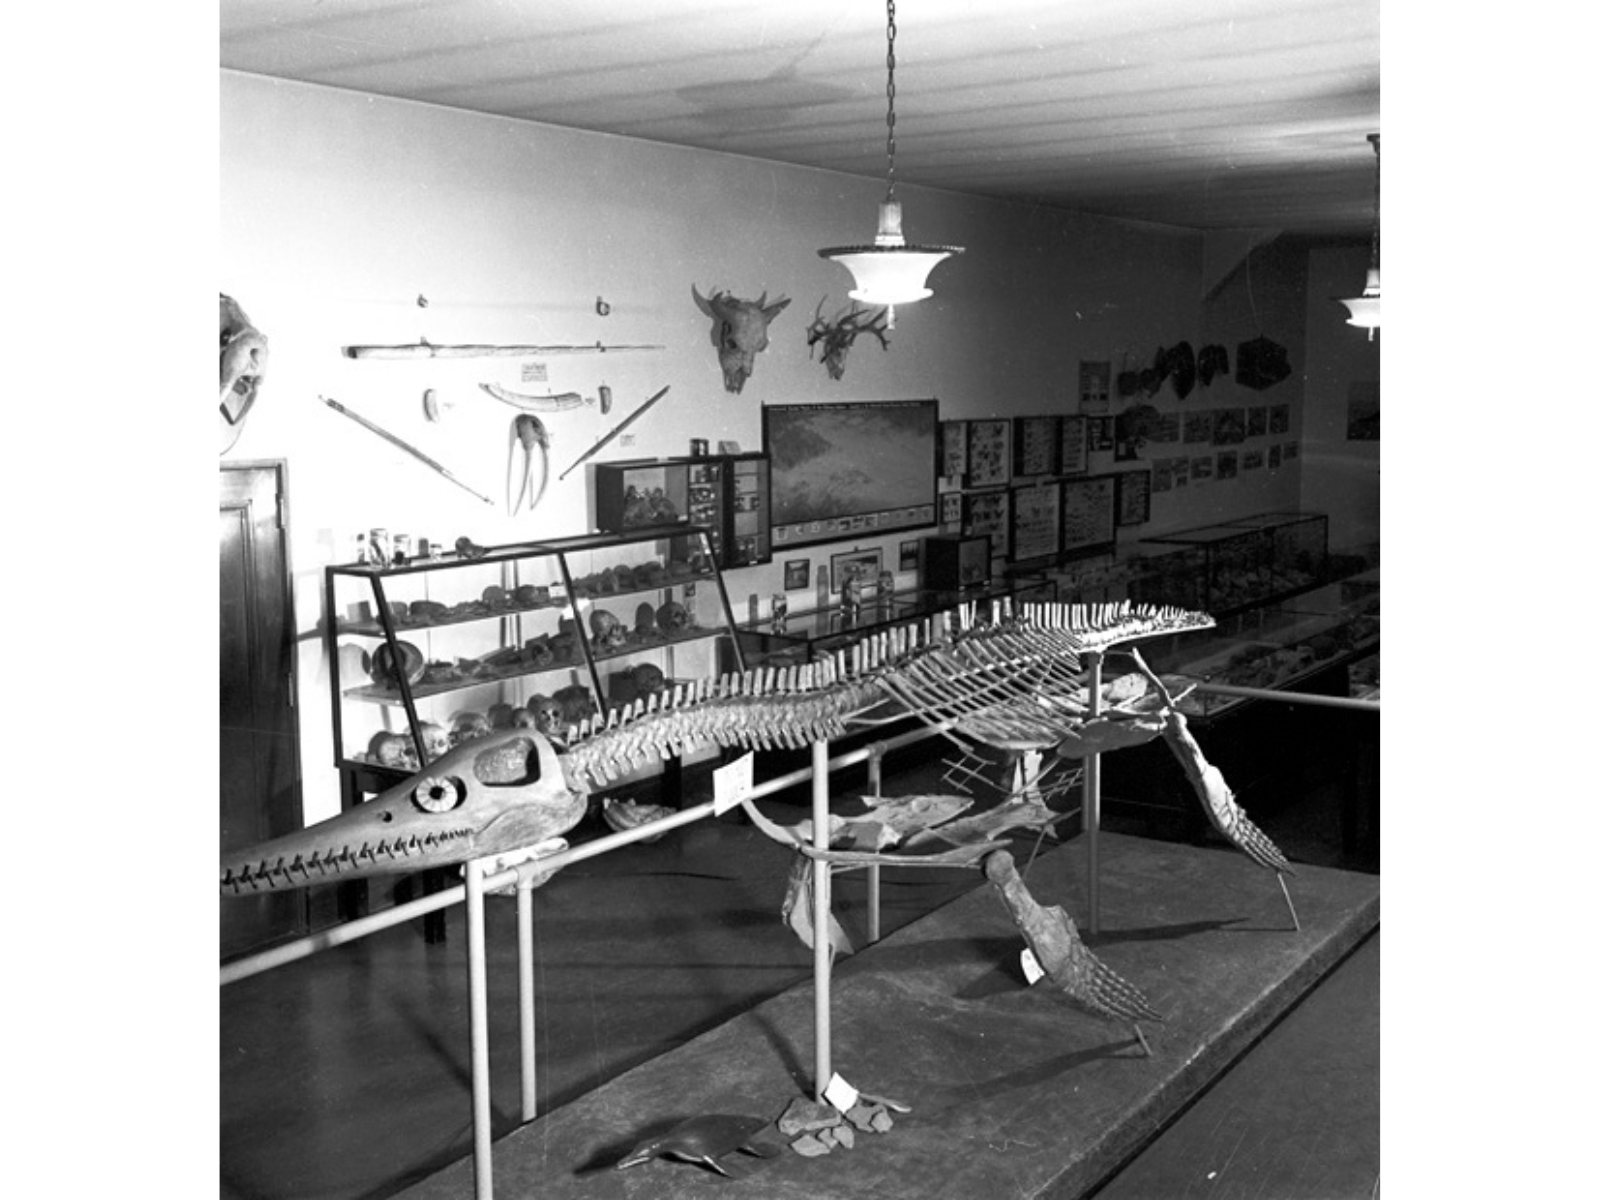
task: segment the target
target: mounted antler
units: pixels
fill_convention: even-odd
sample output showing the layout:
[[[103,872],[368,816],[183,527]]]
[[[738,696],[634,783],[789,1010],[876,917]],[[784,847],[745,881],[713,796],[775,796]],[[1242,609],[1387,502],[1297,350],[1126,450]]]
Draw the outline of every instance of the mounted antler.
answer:
[[[857,337],[864,334],[876,335],[885,351],[889,345],[886,335],[889,309],[881,308],[867,320],[862,320],[871,310],[860,309],[853,301],[848,311],[842,311],[830,322],[822,317],[822,307],[826,300],[826,296],[818,303],[816,315],[806,330],[808,347],[813,347],[820,341],[823,347],[822,360],[832,380],[842,379],[845,357]]]

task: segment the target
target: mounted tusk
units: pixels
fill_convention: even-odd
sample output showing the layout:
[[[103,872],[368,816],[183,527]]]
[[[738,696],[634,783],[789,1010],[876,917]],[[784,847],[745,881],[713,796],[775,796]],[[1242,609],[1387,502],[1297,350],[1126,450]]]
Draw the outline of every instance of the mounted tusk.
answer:
[[[480,383],[480,388],[498,400],[526,412],[551,412],[572,410],[594,402],[586,398],[575,392],[564,393],[541,396],[514,392],[492,383]]]

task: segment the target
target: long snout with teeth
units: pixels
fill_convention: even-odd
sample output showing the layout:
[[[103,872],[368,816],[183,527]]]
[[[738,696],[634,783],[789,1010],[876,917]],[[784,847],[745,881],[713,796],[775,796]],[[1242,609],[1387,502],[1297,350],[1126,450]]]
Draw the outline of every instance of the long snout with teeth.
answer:
[[[545,737],[528,728],[503,730],[459,746],[418,773],[366,803],[300,831],[228,854],[221,862],[220,887],[223,895],[244,895],[444,866],[541,842],[570,830],[585,814],[587,795],[570,787],[561,759]]]

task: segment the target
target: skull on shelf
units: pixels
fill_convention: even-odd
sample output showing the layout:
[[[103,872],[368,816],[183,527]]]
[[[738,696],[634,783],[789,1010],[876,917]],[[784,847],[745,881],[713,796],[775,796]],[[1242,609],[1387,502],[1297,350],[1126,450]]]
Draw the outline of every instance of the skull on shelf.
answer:
[[[525,710],[533,719],[535,730],[547,737],[561,733],[566,728],[562,706],[556,699],[540,694],[536,694],[528,700]]]
[[[660,605],[656,612],[656,622],[661,629],[669,633],[680,631],[688,627],[690,620],[688,611],[680,602],[669,600]]]
[[[487,736],[491,731],[491,726],[485,714],[474,711],[463,711],[453,715],[450,733],[451,746],[458,746],[466,742]]]
[[[560,689],[554,693],[553,699],[561,707],[563,719],[568,725],[575,725],[580,721],[597,713],[598,708],[589,689],[580,684],[575,684]]]
[[[595,608],[589,615],[590,629],[597,647],[612,649],[620,648],[626,642],[626,629],[614,614],[605,609]]]
[[[421,722],[420,727],[422,742],[427,758],[431,762],[445,755],[452,748],[450,733],[442,726],[432,722]]]
[[[379,732],[369,741],[368,756],[382,766],[393,769],[415,771],[420,765],[409,735],[391,732]]]
[[[631,675],[640,697],[646,697],[663,692],[666,686],[666,677],[658,666],[648,663],[641,663],[632,668]]]
[[[505,729],[511,727],[514,708],[510,703],[499,702],[490,706],[487,714],[490,726],[494,729]]]

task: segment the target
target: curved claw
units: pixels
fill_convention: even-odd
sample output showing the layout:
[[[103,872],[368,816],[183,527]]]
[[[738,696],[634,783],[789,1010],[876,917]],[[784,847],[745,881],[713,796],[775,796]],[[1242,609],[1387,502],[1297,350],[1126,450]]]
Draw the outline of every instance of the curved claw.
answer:
[[[542,422],[531,414],[523,413],[513,419],[510,429],[507,474],[507,508],[514,515],[520,509],[523,499],[528,497],[530,513],[537,505],[545,492],[549,474],[549,436]],[[537,493],[531,495],[533,450],[539,448],[541,466],[540,483]],[[520,442],[522,450],[522,468],[521,475],[513,501],[512,478],[516,457],[516,448]]]

